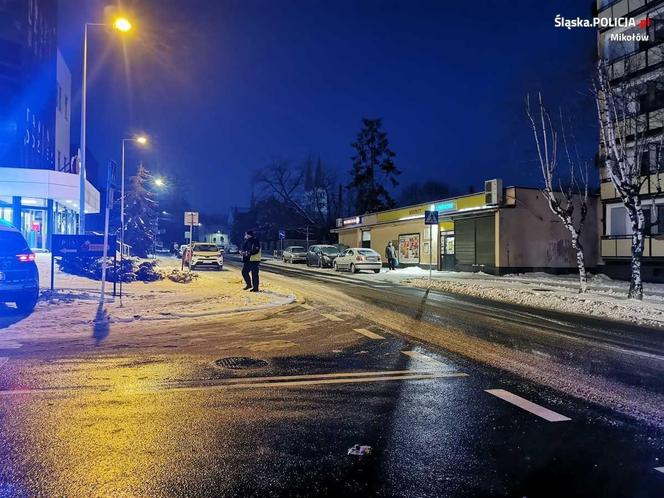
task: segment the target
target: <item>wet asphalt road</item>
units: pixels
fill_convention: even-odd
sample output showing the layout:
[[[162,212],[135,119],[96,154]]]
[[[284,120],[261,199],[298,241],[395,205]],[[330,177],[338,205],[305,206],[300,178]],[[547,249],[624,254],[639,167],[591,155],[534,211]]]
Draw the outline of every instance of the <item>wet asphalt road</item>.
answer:
[[[170,323],[129,334],[116,329],[97,347],[88,333],[66,341],[32,339],[18,344],[0,341],[0,483],[0,496],[490,496],[664,496],[664,447],[660,429],[433,346],[396,333],[366,317],[326,303],[324,287],[338,287],[350,298],[445,327],[447,323],[517,348],[532,348],[583,365],[584,361],[563,353],[575,344],[608,364],[614,356],[656,376],[662,344],[641,329],[627,330],[622,327],[546,314],[555,324],[527,317],[533,311],[496,307],[442,295],[422,297],[423,291],[362,282],[313,273],[292,276],[293,282],[326,278],[319,295],[308,293],[306,305],[224,319],[216,323]],[[501,389],[571,419],[553,423],[485,391]],[[248,370],[228,370],[214,365],[217,358],[245,355],[269,360],[266,367]],[[374,455],[361,463],[347,456],[347,449],[356,443],[371,445]],[[635,383],[622,366],[601,373]],[[545,332],[549,327],[560,336],[554,341]],[[655,379],[647,379],[647,387],[660,388]],[[20,317],[10,315],[4,320],[20,323]]]

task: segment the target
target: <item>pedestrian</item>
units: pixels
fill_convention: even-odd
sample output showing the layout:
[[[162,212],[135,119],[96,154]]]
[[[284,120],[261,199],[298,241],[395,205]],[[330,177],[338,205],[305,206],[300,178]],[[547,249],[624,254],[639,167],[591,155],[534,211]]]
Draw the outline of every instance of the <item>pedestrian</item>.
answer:
[[[243,261],[242,275],[246,284],[244,290],[251,290],[251,292],[259,292],[259,266],[261,259],[261,253],[260,242],[255,236],[253,230],[249,230],[245,232],[243,245],[241,253]]]
[[[173,243],[172,253],[177,257],[178,257],[179,253],[179,244],[176,242]]]
[[[395,270],[397,260],[397,256],[396,249],[390,240],[387,245],[385,250],[385,254],[388,264],[389,270]]]

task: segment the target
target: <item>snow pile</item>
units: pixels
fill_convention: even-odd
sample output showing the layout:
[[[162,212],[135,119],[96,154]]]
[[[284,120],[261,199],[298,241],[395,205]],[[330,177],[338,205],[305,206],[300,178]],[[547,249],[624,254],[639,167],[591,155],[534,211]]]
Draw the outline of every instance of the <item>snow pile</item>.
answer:
[[[578,279],[573,275],[557,276],[540,273],[512,275],[501,277],[489,275],[467,274],[451,272],[435,272],[431,283],[425,278],[405,279],[403,283],[424,288],[430,287],[445,292],[456,293],[481,298],[533,307],[592,316],[650,326],[664,327],[664,284],[651,284],[645,286],[645,296],[643,301],[626,299],[629,282],[615,281],[603,275],[592,276],[589,280],[589,291],[581,295],[578,291]]]
[[[135,282],[123,284],[123,298],[112,297],[113,283],[107,282],[104,318],[110,325],[121,324],[125,327],[139,327],[147,321],[168,320],[192,318],[200,321],[201,317],[213,317],[229,313],[249,311],[288,304],[295,301],[295,296],[288,290],[264,279],[259,294],[243,291],[244,281],[237,270],[195,272],[197,276],[187,285],[166,279],[147,283]],[[43,290],[38,306],[31,315],[4,329],[3,334],[10,331],[31,336],[38,334],[42,337],[66,334],[80,334],[81,330],[89,331],[97,321],[101,282],[91,280],[87,278],[64,273],[55,268],[55,291]],[[37,258],[42,290],[50,287],[50,254],[39,254]],[[180,271],[180,261],[169,258],[160,260],[159,265],[165,272]]]

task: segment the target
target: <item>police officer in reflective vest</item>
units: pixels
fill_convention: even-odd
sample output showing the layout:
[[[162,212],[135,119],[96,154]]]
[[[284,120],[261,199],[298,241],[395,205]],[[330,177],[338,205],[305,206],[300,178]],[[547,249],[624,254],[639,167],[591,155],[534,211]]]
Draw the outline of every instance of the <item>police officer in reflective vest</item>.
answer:
[[[243,261],[242,275],[246,284],[244,290],[248,290],[251,289],[251,292],[259,292],[259,266],[261,259],[261,253],[260,242],[255,236],[253,230],[249,230],[245,232],[243,245],[241,253]]]

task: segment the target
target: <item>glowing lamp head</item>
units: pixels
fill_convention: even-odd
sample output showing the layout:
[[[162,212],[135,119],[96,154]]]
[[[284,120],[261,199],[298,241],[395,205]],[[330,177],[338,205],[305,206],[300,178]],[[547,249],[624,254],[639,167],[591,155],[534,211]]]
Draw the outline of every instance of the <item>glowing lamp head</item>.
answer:
[[[119,17],[114,21],[113,25],[114,29],[115,29],[122,32],[127,32],[132,29],[132,25],[131,23],[128,19],[123,17]]]
[[[157,187],[163,187],[165,184],[164,180],[161,178],[158,177],[154,179],[154,182]]]
[[[141,145],[146,145],[148,141],[147,137],[145,136],[139,136],[134,140]]]

